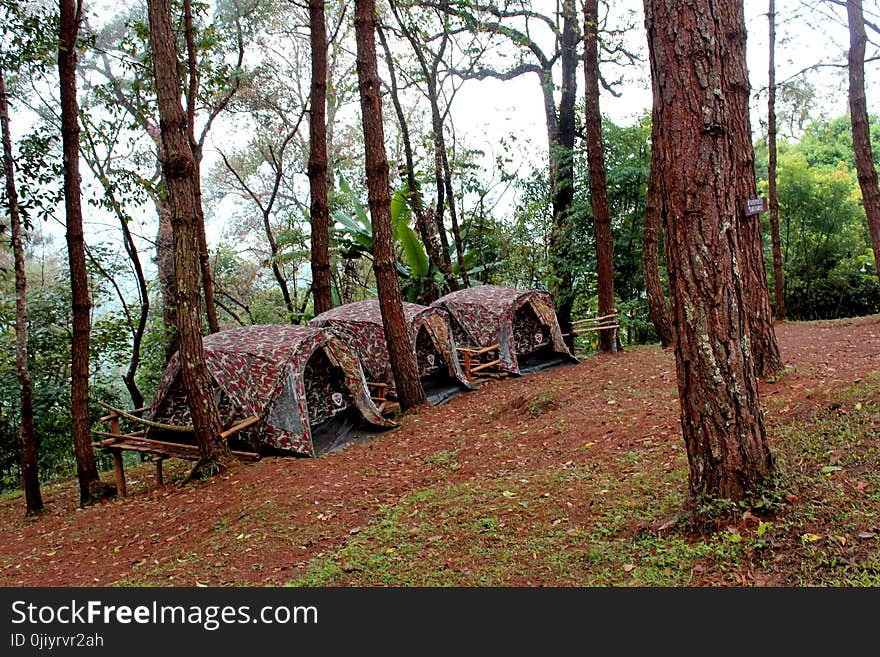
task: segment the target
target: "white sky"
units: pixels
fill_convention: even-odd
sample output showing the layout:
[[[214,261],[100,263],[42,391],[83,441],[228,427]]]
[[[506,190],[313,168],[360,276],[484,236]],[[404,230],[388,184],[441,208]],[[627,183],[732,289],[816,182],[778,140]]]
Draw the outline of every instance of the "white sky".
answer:
[[[518,134],[521,160],[540,166],[545,162],[547,146],[543,106],[536,75],[530,73],[515,80],[502,82],[490,80],[466,83],[456,98],[452,109],[457,136],[470,148],[480,148],[487,152],[486,166],[492,166],[501,137]],[[848,38],[845,28],[828,19],[819,20],[820,29],[809,29],[802,23],[791,24],[791,18],[801,7],[801,0],[777,0],[777,80],[782,80],[819,60],[845,61]],[[618,124],[629,124],[651,105],[650,84],[647,64],[643,63],[641,69],[629,71],[627,84],[620,88],[620,97],[616,98],[607,93],[601,94],[602,113]],[[746,23],[749,32],[748,47],[749,70],[753,91],[767,86],[767,0],[745,0]],[[824,69],[821,74],[811,74],[817,81],[821,105],[815,118],[843,115],[847,109],[844,69]],[[634,29],[630,36],[632,47],[640,47],[644,56],[644,26],[641,1],[624,0],[614,3],[614,11],[634,10]],[[868,64],[867,73],[869,111],[877,112],[880,107],[880,86],[876,82],[879,71],[875,64]],[[119,233],[115,220],[109,219],[103,225],[97,220],[87,227],[89,240],[97,241]],[[766,101],[753,105],[752,121],[755,126],[766,111]],[[208,224],[212,244],[216,243],[220,226]],[[877,10],[877,0],[865,0],[865,12]],[[538,10],[551,0],[535,0],[533,4]],[[92,6],[108,6],[108,0],[98,0]],[[389,118],[393,114],[389,105],[384,109]],[[206,158],[210,158],[211,148],[209,143],[206,148]],[[151,216],[152,208],[145,208],[145,216]],[[582,72],[578,72],[578,83],[582,86]],[[149,238],[155,229],[145,228]]]

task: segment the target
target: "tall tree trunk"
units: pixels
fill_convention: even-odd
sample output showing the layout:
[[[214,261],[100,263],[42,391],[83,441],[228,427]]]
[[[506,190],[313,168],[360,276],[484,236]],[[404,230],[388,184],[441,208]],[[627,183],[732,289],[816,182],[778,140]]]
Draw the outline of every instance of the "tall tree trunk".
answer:
[[[327,86],[327,41],[324,4],[323,0],[309,0],[308,5],[310,21],[311,59],[311,74],[310,144],[308,170],[311,194],[310,222],[311,226],[311,265],[314,311],[316,315],[332,309],[332,300],[330,279],[328,190],[327,183],[327,145],[326,122]]]
[[[28,332],[27,285],[22,223],[19,211],[17,191],[15,183],[14,167],[7,95],[4,70],[0,66],[0,129],[2,141],[7,207],[11,225],[11,233],[15,272],[16,315],[15,324],[16,348],[15,366],[20,392],[20,407],[21,417],[19,431],[21,455],[21,481],[25,497],[26,511],[28,515],[40,512],[43,508],[39,477],[37,444],[34,425],[33,402],[33,384],[28,364],[27,340]]]
[[[71,417],[81,505],[87,504],[105,493],[100,480],[91,437],[91,425],[88,412],[90,319],[91,303],[89,292],[84,243],[79,164],[79,112],[76,92],[77,38],[82,6],[77,0],[60,0],[58,65],[59,69],[62,143],[64,167],[64,189],[66,220],[66,238],[72,290],[72,310]]]
[[[653,158],[663,175],[656,176],[664,230],[676,340],[675,351],[683,434],[690,466],[689,491],[692,504],[706,497],[742,500],[757,492],[774,473],[774,462],[767,443],[758,396],[757,380],[748,347],[749,329],[743,283],[737,263],[740,253],[737,231],[742,208],[738,207],[737,179],[742,155],[735,152],[742,144],[732,133],[730,112],[737,106],[727,96],[724,67],[742,65],[746,53],[729,47],[724,30],[737,21],[730,14],[743,11],[741,4],[712,0],[644,0],[652,78],[653,98],[660,138],[653,145]]]
[[[784,277],[779,220],[779,204],[777,190],[777,136],[776,113],[775,44],[776,39],[775,32],[776,19],[775,0],[769,0],[769,8],[768,12],[769,30],[768,111],[768,175],[769,219],[771,234],[774,280],[775,312],[775,318],[780,321],[785,320],[785,298]]]
[[[202,157],[202,147],[195,137],[195,113],[199,84],[198,66],[195,43],[191,0],[183,0],[184,16],[184,33],[187,51],[188,78],[186,115],[187,125],[187,133],[193,155],[195,169],[193,182],[198,216],[198,251],[206,317],[210,334],[220,331],[214,298],[213,279],[205,228],[202,200],[200,165]]]
[[[403,410],[418,406],[426,402],[408,332],[396,272],[396,260],[393,248],[390,203],[389,167],[385,150],[381,103],[381,89],[377,71],[377,61],[375,45],[375,0],[355,0],[355,27],[357,51],[357,67],[360,92],[366,163],[365,168],[374,242],[373,264],[389,357],[398,397]]]
[[[549,145],[549,175],[551,191],[552,219],[550,245],[552,280],[551,291],[555,299],[558,319],[563,334],[568,335],[567,342],[572,345],[572,313],[574,301],[572,266],[569,244],[571,240],[571,225],[574,202],[574,174],[573,159],[575,135],[575,105],[577,86],[577,47],[579,39],[577,15],[574,0],[564,0],[562,4],[563,26],[560,54],[562,75],[560,100],[558,110],[554,107],[552,73],[549,68],[545,70],[541,80],[543,93]]]
[[[399,92],[393,56],[381,26],[377,24],[377,33],[384,51],[390,79],[390,94],[398,121],[404,149],[405,171],[409,201],[419,235],[424,245],[430,262],[439,271],[443,273],[446,280],[444,291],[458,289],[453,272],[445,269],[445,262],[441,256],[439,241],[436,230],[425,209],[420,187],[416,177],[413,151],[408,123],[399,98]],[[439,296],[432,279],[428,293],[429,298],[423,301],[429,303]]]
[[[600,103],[598,36],[598,0],[584,0],[584,34],[585,122],[590,184],[590,197],[593,216],[597,257],[598,291],[598,309],[600,317],[615,313],[613,253],[613,239],[608,201]],[[605,352],[612,352],[618,350],[614,329],[606,329],[599,332],[599,350]]]
[[[206,364],[200,328],[201,322],[199,248],[199,228],[200,214],[197,204],[195,177],[197,169],[188,134],[187,118],[181,105],[181,87],[177,64],[177,55],[168,0],[148,0],[151,47],[159,113],[161,118],[163,147],[165,156],[162,165],[167,187],[174,246],[174,261],[177,291],[177,326],[180,346],[181,376],[186,393],[201,457],[192,473],[226,468],[232,458],[227,442],[221,436],[221,419],[213,394],[213,382]]]
[[[649,176],[646,204],[644,214],[642,264],[649,314],[663,348],[671,347],[675,339],[670,317],[666,294],[663,288],[659,270],[661,217],[663,201],[660,197],[662,173],[656,161],[652,158]],[[656,112],[653,112],[652,123],[652,148],[661,149]]]
[[[165,361],[168,362],[179,349],[179,339],[177,333],[177,289],[174,263],[173,234],[170,211],[166,198],[157,198],[153,200],[157,211],[158,223],[155,260],[160,287],[162,303],[163,324],[167,335],[164,344]],[[167,198],[167,190],[162,194]]]
[[[857,173],[872,244],[877,272],[880,278],[880,189],[871,146],[866,100],[864,73],[864,59],[867,39],[861,0],[846,0],[850,37],[850,47],[848,55],[849,85],[849,104]]]
[[[745,214],[746,199],[757,197],[757,188],[749,106],[750,87],[745,57],[747,36],[742,2],[729,5],[723,16],[725,23],[723,48],[732,55],[725,57],[721,71],[724,94],[730,106],[728,123],[732,144],[731,154],[735,170],[734,182],[737,195],[740,253],[739,266],[742,277],[753,360],[758,377],[765,378],[780,372],[783,365],[775,334],[763,250],[763,241],[760,214]],[[744,53],[741,57],[733,53]]]

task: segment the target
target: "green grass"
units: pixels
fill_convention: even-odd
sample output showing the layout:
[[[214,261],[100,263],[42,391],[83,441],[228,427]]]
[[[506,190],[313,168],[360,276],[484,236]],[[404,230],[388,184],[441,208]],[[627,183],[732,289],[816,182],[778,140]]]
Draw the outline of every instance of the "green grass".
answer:
[[[588,463],[479,479],[418,490],[396,503],[383,506],[374,520],[336,552],[310,562],[306,572],[290,582],[290,586],[388,585],[419,586],[480,586],[546,584],[589,586],[629,586],[748,585],[756,582],[800,586],[880,586],[880,532],[868,537],[880,524],[880,407],[880,377],[874,375],[807,419],[777,427],[772,438],[779,468],[778,495],[794,490],[784,508],[775,497],[764,507],[719,514],[711,531],[697,532],[685,521],[661,527],[660,519],[681,517],[687,478],[687,462],[681,449],[670,459],[668,451],[631,449],[614,455],[612,464]],[[435,453],[425,460],[443,468],[455,468],[457,450]]]

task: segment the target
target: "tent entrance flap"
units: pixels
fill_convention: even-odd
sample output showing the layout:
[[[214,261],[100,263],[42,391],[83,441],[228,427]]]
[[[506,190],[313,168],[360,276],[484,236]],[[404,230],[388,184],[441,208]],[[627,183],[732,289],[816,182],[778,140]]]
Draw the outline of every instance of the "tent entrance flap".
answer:
[[[323,348],[319,348],[313,353],[306,365],[303,372],[303,381],[307,404],[309,423],[312,428],[319,425],[351,407],[352,403],[351,392],[346,384],[345,375],[342,369],[331,362]]]

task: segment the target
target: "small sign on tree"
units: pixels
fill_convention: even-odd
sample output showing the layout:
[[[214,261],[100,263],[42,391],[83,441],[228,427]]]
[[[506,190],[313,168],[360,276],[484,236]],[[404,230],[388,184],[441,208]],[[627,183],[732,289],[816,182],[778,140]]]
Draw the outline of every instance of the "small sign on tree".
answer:
[[[757,198],[747,199],[745,206],[745,214],[748,216],[759,214],[768,210],[767,199],[763,197]]]

